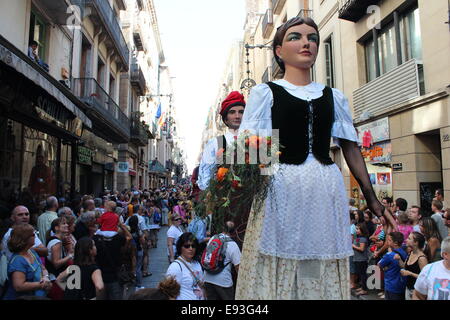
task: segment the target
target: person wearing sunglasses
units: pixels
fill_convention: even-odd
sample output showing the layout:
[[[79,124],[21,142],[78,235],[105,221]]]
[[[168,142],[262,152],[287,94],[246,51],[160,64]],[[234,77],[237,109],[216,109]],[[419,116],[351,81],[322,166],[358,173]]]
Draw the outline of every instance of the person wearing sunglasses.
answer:
[[[206,297],[204,293],[204,274],[200,262],[200,250],[198,250],[199,244],[194,234],[187,232],[180,236],[176,244],[176,248],[179,255],[170,265],[166,273],[166,276],[172,276],[180,285],[180,293],[177,298],[177,300],[205,300]]]
[[[171,220],[172,220],[172,224],[170,228],[168,229],[167,234],[167,245],[168,249],[167,251],[168,255],[169,263],[173,262],[175,258],[177,253],[177,249],[176,244],[179,237],[183,234],[183,230],[181,226],[182,222],[182,219],[180,215],[176,214],[173,214]]]

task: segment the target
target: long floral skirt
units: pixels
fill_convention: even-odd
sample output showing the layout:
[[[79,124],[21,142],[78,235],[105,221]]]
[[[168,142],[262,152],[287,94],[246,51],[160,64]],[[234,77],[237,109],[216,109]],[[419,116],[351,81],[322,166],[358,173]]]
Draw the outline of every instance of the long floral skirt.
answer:
[[[236,293],[236,300],[350,300],[350,275],[348,258],[328,260],[301,260],[287,259],[261,254],[259,250],[259,244],[265,208],[256,214],[253,208],[250,214],[239,268]]]

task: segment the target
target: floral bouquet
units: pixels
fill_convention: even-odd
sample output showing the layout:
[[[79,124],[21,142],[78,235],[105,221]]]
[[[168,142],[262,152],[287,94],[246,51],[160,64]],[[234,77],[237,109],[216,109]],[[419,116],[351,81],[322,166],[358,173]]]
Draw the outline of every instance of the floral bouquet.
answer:
[[[212,225],[216,232],[222,232],[226,220],[232,220],[235,216],[249,211],[252,205],[255,210],[259,211],[264,203],[271,185],[271,175],[267,173],[271,168],[278,158],[281,152],[278,151],[279,145],[274,137],[263,137],[253,134],[248,131],[244,131],[237,139],[234,144],[227,144],[226,149],[220,148],[216,155],[216,161],[217,165],[215,173],[210,180],[208,188],[200,195],[199,201],[196,207],[196,213],[202,217],[212,214]]]

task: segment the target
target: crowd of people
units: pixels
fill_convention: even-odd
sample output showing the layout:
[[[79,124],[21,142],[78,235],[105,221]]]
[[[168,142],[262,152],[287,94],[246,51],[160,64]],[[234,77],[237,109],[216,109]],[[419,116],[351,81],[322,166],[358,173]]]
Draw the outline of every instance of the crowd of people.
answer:
[[[29,208],[19,204],[12,209],[10,218],[2,220],[0,274],[1,295],[4,300],[21,299],[83,300],[96,299],[122,300],[170,299],[187,300],[234,300],[236,283],[241,256],[241,249],[230,235],[234,233],[234,223],[228,220],[221,234],[211,234],[210,220],[195,215],[195,199],[192,195],[190,186],[171,186],[151,190],[108,193],[99,198],[86,195],[69,203],[52,196],[47,198],[37,219],[32,222]],[[357,296],[369,294],[368,266],[374,265],[378,266],[381,276],[380,298],[388,300],[435,299],[449,299],[449,285],[446,281],[450,262],[449,216],[450,212],[442,198],[442,190],[438,190],[431,206],[432,214],[428,215],[418,206],[408,207],[406,199],[385,197],[382,202],[393,214],[396,224],[392,228],[383,218],[379,218],[366,208],[356,208],[354,200],[350,200],[351,234],[354,254],[350,259],[351,286]],[[166,275],[157,288],[146,288],[142,286],[143,278],[149,276],[149,249],[157,247],[160,226],[167,226],[167,254],[169,265]],[[68,267],[73,265],[81,268],[81,288],[67,287],[67,280],[71,273]],[[222,258],[215,270],[208,268],[207,255],[222,245],[223,252],[215,258]]]
[[[212,235],[209,217],[203,218],[195,215],[195,196],[190,185],[178,186],[139,191],[108,192],[98,198],[88,195],[77,198],[70,202],[50,196],[41,205],[41,211],[34,220],[27,206],[18,204],[12,210],[9,218],[1,221],[0,294],[4,300],[21,299],[82,300],[99,299],[116,300],[127,299],[136,300],[159,299],[198,300],[233,300],[235,296],[236,282],[241,256],[241,249],[231,236],[235,230],[234,222],[228,221],[222,233]],[[408,207],[406,199],[385,197],[382,202],[396,220],[393,227],[364,207],[357,208],[353,199],[349,203],[351,224],[350,231],[354,254],[350,259],[351,288],[357,296],[369,294],[368,267],[376,264],[381,274],[380,298],[388,300],[435,299],[449,299],[448,273],[450,261],[450,249],[449,226],[450,211],[443,198],[443,191],[439,188],[432,202],[430,215],[418,206]],[[143,288],[143,278],[149,276],[149,249],[157,247],[160,226],[167,226],[167,254],[169,265],[166,275],[157,288]],[[81,271],[81,287],[75,288],[67,285],[68,278],[71,274],[69,266],[78,266]],[[212,260],[208,260],[208,255],[220,260],[212,267]],[[212,252],[216,249],[223,252]]]
[[[193,206],[190,185],[172,185],[143,191],[134,189],[121,192],[106,192],[98,198],[88,195],[74,197],[71,202],[51,195],[37,207],[29,208],[21,203],[17,203],[12,207],[9,217],[1,219],[0,297],[5,300],[24,299],[81,300],[100,299],[114,300],[137,299],[148,297],[170,299],[178,297],[179,286],[175,280],[163,279],[158,288],[149,291],[142,286],[143,278],[152,275],[149,271],[149,249],[157,247],[160,226],[168,226],[174,215],[182,218],[182,223],[187,225],[190,221]],[[77,266],[81,272],[81,287],[74,288],[66,283],[72,272],[70,266]]]
[[[384,198],[381,203],[392,212],[395,222],[394,226],[387,224],[384,218],[378,218],[366,207],[356,208],[354,199],[349,201],[351,225],[351,232],[354,254],[350,259],[351,287],[356,296],[366,295],[369,293],[368,268],[371,264],[379,267],[380,283],[384,289],[380,288],[379,297],[388,300],[402,300],[425,299],[448,300],[450,289],[449,277],[450,263],[450,211],[443,198],[443,189],[438,189],[432,202],[431,207],[432,214],[427,214],[425,209],[415,205],[408,208],[407,200],[398,197],[395,201],[389,197]],[[429,271],[434,268],[434,273]]]

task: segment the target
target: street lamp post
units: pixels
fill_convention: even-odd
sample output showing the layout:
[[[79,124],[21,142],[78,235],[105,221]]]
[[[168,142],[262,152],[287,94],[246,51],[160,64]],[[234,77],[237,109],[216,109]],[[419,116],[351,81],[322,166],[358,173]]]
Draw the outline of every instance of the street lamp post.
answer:
[[[259,49],[271,49],[272,47],[267,45],[267,44],[263,45],[259,44],[255,45],[250,45],[247,43],[245,44],[246,54],[246,59],[245,63],[247,64],[247,68],[246,72],[247,74],[247,78],[242,81],[240,89],[242,90],[246,90],[248,93],[251,89],[251,88],[255,86],[256,84],[255,80],[251,79],[250,76],[250,69],[249,64],[250,66],[249,55],[249,50],[252,49],[258,48]]]

